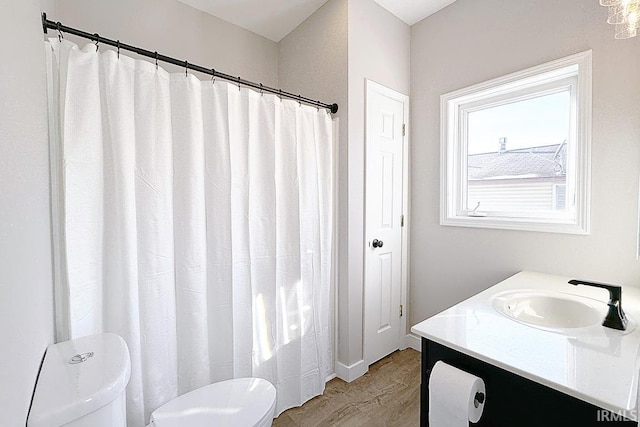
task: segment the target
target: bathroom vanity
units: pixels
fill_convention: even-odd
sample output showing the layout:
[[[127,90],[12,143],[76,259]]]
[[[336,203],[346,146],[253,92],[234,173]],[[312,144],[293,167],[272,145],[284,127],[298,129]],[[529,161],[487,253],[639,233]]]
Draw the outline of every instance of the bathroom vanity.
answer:
[[[570,278],[530,272],[521,272],[498,284],[414,326],[411,331],[422,338],[421,426],[428,426],[429,394],[429,375],[434,364],[439,360],[483,379],[486,387],[486,398],[483,415],[478,423],[473,425],[499,427],[636,425],[638,390],[640,335],[636,319],[640,319],[640,292],[631,286],[625,287],[622,305],[629,319],[626,332],[605,328],[601,324],[607,312],[608,293],[603,290],[567,284]]]

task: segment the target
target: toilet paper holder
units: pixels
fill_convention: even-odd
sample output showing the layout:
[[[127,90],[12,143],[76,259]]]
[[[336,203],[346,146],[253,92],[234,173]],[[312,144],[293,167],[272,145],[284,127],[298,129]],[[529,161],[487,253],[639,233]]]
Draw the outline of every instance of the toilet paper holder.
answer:
[[[485,393],[480,392],[476,392],[475,396],[474,397],[474,406],[477,408],[479,405],[484,403],[485,399],[486,398]],[[427,369],[426,372],[427,379],[430,377],[432,369]]]

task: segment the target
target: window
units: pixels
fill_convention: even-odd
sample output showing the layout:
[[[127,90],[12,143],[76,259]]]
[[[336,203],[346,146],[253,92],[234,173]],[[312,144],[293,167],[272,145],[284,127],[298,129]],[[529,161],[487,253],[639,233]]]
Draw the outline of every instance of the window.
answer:
[[[589,233],[590,143],[591,117],[591,50],[447,94],[441,96],[441,224],[445,225],[583,234]]]

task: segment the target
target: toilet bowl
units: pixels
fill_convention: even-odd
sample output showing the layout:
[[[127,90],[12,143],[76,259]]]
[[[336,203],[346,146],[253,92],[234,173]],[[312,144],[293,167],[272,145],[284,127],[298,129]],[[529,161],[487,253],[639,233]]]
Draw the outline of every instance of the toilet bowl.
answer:
[[[184,426],[197,427],[268,427],[272,425],[276,399],[276,391],[273,385],[264,379],[252,378],[241,378],[211,384],[182,395],[170,401],[152,413],[151,422],[148,427],[180,427]]]
[[[125,389],[130,377],[130,357],[125,341],[115,334],[99,334],[54,344],[47,349],[38,377],[32,404],[27,421],[27,427],[126,427]],[[215,426],[266,427],[271,426],[275,409],[276,391],[273,385],[264,379],[252,378],[241,378],[216,383],[202,387],[171,400],[152,413],[149,427],[211,427]]]

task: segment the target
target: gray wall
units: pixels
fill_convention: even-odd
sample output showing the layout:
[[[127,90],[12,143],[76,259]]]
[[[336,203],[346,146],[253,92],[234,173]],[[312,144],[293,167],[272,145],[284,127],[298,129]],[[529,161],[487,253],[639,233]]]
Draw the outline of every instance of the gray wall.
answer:
[[[0,340],[2,347],[0,362],[0,423],[4,426],[24,426],[38,369],[46,348],[54,340],[54,329],[49,186],[49,172],[45,62],[39,4],[36,0],[1,0],[0,8],[8,19],[3,19],[4,36],[0,38],[0,103]]]
[[[262,83],[269,86],[278,86],[278,48],[276,43],[258,35],[174,0],[56,0],[57,14],[48,14],[50,19],[113,39],[119,39],[129,44],[168,55],[207,67],[215,68],[225,73]],[[83,46],[88,41],[68,37]],[[165,70],[176,71],[175,67],[164,64]]]
[[[640,54],[640,37],[627,40],[614,40],[613,26],[606,24],[607,10],[594,1],[576,0],[540,0],[518,1],[484,0],[460,0],[412,27],[411,70],[412,145],[411,158],[412,209],[410,261],[411,290],[410,323],[414,324],[488,287],[520,270],[531,270],[623,284],[627,286],[640,286],[640,261],[636,258],[638,234],[638,182],[640,167]],[[592,217],[590,236],[449,227],[439,226],[439,177],[440,171],[439,98],[441,94],[588,49],[593,49]]]

